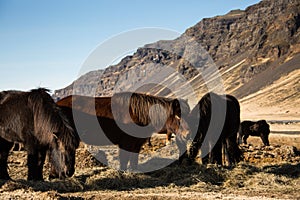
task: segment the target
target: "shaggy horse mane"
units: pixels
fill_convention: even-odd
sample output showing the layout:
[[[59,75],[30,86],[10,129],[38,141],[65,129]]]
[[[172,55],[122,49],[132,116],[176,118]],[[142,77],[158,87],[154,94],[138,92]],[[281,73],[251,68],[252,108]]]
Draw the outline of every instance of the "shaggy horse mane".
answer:
[[[129,107],[129,111],[130,115],[134,122],[140,125],[145,126],[152,122],[153,126],[160,125],[166,122],[166,118],[173,117],[177,114],[181,115],[180,114],[180,107],[178,99],[172,99],[160,97],[138,93],[123,92],[125,93],[116,93],[112,98],[112,105],[118,105],[122,107]],[[177,106],[179,111],[173,112],[173,108],[177,108]]]
[[[61,110],[55,103],[49,94],[48,95],[49,90],[44,88],[37,88],[39,89],[34,89],[27,93],[28,106],[32,107],[34,120],[35,122],[34,126],[35,130],[40,132],[35,134],[42,136],[40,142],[49,143],[49,135],[51,133],[58,134],[57,136],[67,148],[76,149],[79,145],[79,136],[75,132],[67,119],[67,117],[63,114]],[[49,134],[45,135],[42,135],[43,132],[48,132]]]

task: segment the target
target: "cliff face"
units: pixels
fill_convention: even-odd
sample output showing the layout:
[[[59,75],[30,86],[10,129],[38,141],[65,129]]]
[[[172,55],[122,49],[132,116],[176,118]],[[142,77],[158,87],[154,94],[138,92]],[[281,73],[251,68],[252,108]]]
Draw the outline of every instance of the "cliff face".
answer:
[[[212,58],[218,68],[225,86],[226,92],[235,95],[239,98],[245,97],[262,89],[277,80],[299,68],[296,61],[292,66],[283,64],[293,61],[300,51],[300,2],[297,0],[264,0],[259,3],[249,7],[245,10],[234,10],[225,15],[204,19],[192,27],[187,29],[180,37],[172,41],[159,41],[153,44],[149,44],[137,50],[133,55],[125,57],[121,62],[106,69],[88,73],[75,81],[76,85],[76,90],[81,90],[85,92],[80,94],[95,96],[107,96],[111,95],[115,88],[117,83],[124,75],[137,68],[140,70],[137,75],[142,77],[150,75],[152,71],[142,70],[144,65],[151,64],[160,64],[164,66],[170,66],[181,74],[189,81],[195,81],[195,77],[199,76],[199,73],[193,68],[191,63],[182,57],[182,55],[188,56],[191,52],[200,50],[196,48],[188,49],[180,49],[182,44],[182,39],[187,37],[192,38],[204,48]],[[63,89],[55,91],[55,97],[63,97],[72,93],[73,84]],[[196,86],[199,97],[208,90],[202,85],[203,80],[198,79],[193,86]],[[167,46],[170,48],[177,49],[178,54],[163,50],[162,46]],[[101,74],[101,80],[95,76]],[[157,93],[155,94],[164,95],[165,93]],[[132,85],[136,84],[133,80]]]
[[[220,67],[226,67],[235,64],[231,61],[246,59],[244,65],[247,66],[243,71],[242,76],[242,81],[247,81],[252,78],[255,74],[259,73],[264,70],[273,62],[284,56],[297,54],[300,48],[299,43],[300,12],[299,1],[293,0],[280,0],[278,1],[266,0],[247,8],[245,11],[238,10],[229,12],[226,16],[219,16],[209,19],[204,19],[200,22],[186,31],[185,34],[196,38],[210,54]]]
[[[253,59],[256,57],[267,57],[274,60],[288,52],[293,44],[297,43],[299,38],[299,33],[298,31],[300,19],[299,10],[299,1],[293,0],[281,0],[277,1],[267,0],[253,6],[249,7],[244,11],[238,10],[232,11],[224,16],[219,16],[209,19],[204,19],[200,22],[186,31],[185,34],[195,37],[208,51],[214,59],[216,61],[221,61],[245,52],[251,53]]]

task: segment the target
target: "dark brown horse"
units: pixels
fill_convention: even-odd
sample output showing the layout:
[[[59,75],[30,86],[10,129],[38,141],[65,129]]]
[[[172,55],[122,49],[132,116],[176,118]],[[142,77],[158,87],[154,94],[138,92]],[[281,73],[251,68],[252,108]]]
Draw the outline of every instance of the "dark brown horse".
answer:
[[[189,117],[189,121],[190,127],[194,122],[199,122],[197,127],[193,127],[196,134],[192,143],[190,147],[189,154],[189,158],[193,161],[197,155],[201,146],[201,154],[203,163],[211,163],[224,164],[222,158],[222,149],[226,150],[228,154],[229,165],[236,162],[240,161],[242,155],[237,143],[236,140],[240,122],[240,109],[239,104],[235,97],[228,95],[224,96],[218,95],[214,93],[208,93],[204,95],[195,107],[191,112]]]
[[[171,99],[136,93],[126,93],[120,93],[116,94],[111,97],[90,97],[74,95],[66,97],[57,102],[57,105],[61,107],[73,122],[74,127],[76,127],[78,133],[83,142],[92,145],[101,145],[114,144],[119,146],[120,170],[127,170],[128,161],[133,170],[137,169],[138,161],[138,155],[142,146],[154,132],[158,132],[164,128],[170,132],[178,133],[177,141],[180,151],[180,155],[184,154],[186,147],[184,138],[189,132],[182,127],[184,120],[180,120],[182,115],[188,115],[189,109],[185,111],[177,99]]]
[[[75,170],[74,168],[75,162],[75,151],[79,144],[79,139],[69,122],[48,93],[48,90],[40,88],[29,91],[31,92],[9,91],[0,92],[0,175],[0,179],[10,179],[7,169],[7,160],[9,152],[15,142],[22,143],[28,154],[27,162],[28,168],[28,180],[43,180],[43,174],[42,174],[46,153],[49,153],[52,166],[59,178],[64,178],[68,176],[72,176]]]
[[[255,122],[253,121],[243,121],[240,125],[240,127],[238,137],[239,142],[240,144],[242,140],[245,143],[243,144],[247,144],[247,138],[250,136],[257,136],[261,137],[261,139],[265,146],[269,146],[269,141],[270,127],[266,120],[260,120]]]

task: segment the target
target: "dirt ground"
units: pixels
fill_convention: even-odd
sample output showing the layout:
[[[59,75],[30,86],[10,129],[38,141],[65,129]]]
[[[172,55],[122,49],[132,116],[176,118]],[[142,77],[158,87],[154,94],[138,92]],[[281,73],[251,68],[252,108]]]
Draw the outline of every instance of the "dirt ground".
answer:
[[[196,199],[300,199],[300,134],[296,131],[300,129],[300,123],[285,124],[281,123],[277,124],[271,124],[270,147],[263,147],[260,138],[250,137],[248,140],[248,145],[241,145],[244,152],[244,160],[231,169],[215,165],[209,165],[205,166],[197,163],[189,166],[185,165],[178,166],[178,164],[174,163],[164,168],[152,172],[142,173],[120,172],[117,170],[104,166],[95,159],[86,149],[83,145],[78,149],[77,154],[76,172],[73,177],[65,180],[47,180],[49,164],[46,164],[44,173],[45,181],[41,182],[26,181],[27,172],[26,163],[26,152],[12,152],[9,158],[9,172],[13,180],[9,181],[0,180],[0,199],[126,199],[130,200],[141,199],[168,199],[172,200],[187,199],[191,200]],[[144,146],[144,151],[153,151],[158,148],[164,146],[164,136],[161,135],[151,139],[154,147]]]

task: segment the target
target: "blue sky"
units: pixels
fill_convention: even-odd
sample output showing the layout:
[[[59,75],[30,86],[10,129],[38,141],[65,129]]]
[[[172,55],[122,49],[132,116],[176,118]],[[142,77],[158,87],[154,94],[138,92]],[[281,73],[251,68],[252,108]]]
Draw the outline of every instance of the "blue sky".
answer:
[[[197,0],[182,1],[172,0],[151,0],[153,1],[139,0],[124,1],[118,0],[90,0],[86,1],[72,0],[54,0],[50,1],[28,0],[24,1],[18,0],[0,0],[0,90],[16,89],[17,90],[27,90],[38,87],[46,87],[52,90],[58,89],[66,86],[76,79],[80,70],[81,66],[89,55],[97,46],[113,36],[134,29],[146,27],[155,27],[173,30],[182,34],[189,27],[193,26],[203,18],[224,14],[233,9],[244,9],[248,6],[259,2],[259,0],[211,0],[207,1]],[[168,38],[158,38],[161,39],[170,39]]]

